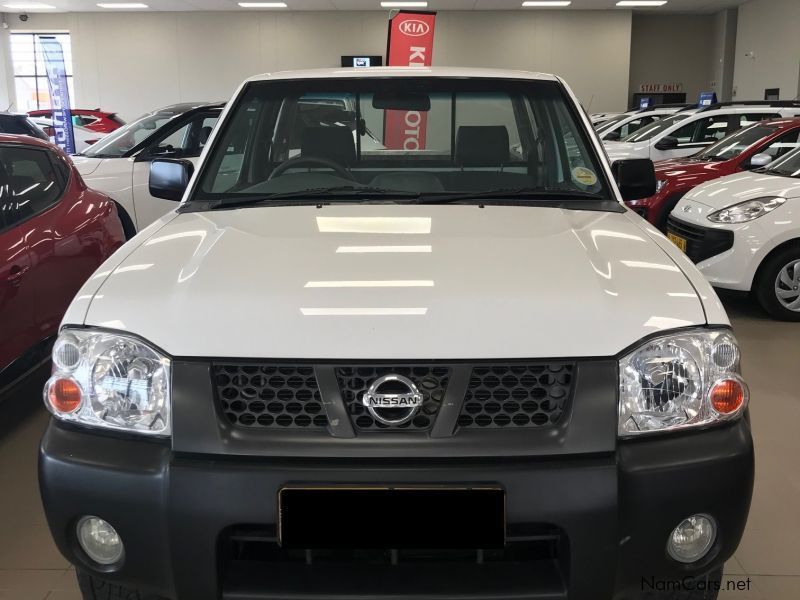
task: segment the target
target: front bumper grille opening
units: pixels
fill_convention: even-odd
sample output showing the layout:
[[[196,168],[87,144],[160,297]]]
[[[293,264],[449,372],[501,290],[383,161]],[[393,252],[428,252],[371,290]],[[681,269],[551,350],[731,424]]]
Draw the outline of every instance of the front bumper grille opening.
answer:
[[[212,374],[222,412],[229,424],[252,428],[280,428],[317,429],[326,427],[328,423],[313,368],[309,366],[271,364],[243,365],[219,364],[213,366]]]
[[[671,216],[667,220],[667,232],[683,238],[687,240],[686,254],[693,262],[698,263],[731,249],[734,243],[734,232],[729,230],[702,227],[678,220]]]
[[[461,413],[458,420],[459,427],[466,428],[541,427],[558,423],[565,411],[571,396],[574,376],[574,363],[540,363],[536,364],[496,365],[477,366],[473,368]]]
[[[388,426],[374,419],[362,403],[363,396],[373,381],[379,377],[389,374],[399,374],[407,377],[414,382],[424,397],[423,404],[415,417],[410,422],[390,429],[428,430],[432,426],[445,395],[450,375],[450,368],[442,366],[408,365],[404,366],[382,365],[366,365],[362,366],[346,366],[336,368],[336,375],[345,406],[355,428],[360,431],[389,429]]]

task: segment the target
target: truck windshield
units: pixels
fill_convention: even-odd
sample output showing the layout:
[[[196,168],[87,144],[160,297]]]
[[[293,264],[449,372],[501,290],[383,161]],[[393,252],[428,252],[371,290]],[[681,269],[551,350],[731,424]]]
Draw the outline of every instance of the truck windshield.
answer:
[[[112,158],[121,157],[176,117],[181,116],[185,111],[162,110],[144,115],[134,121],[115,130],[87,149],[83,154],[90,157],[101,158]]]
[[[248,199],[339,192],[352,198],[406,195],[410,196],[488,194],[496,190],[524,192],[529,201],[535,191],[579,200],[612,199],[596,153],[578,116],[578,110],[565,96],[562,86],[554,81],[413,77],[263,81],[248,83],[225,121],[202,168],[192,200],[217,200],[228,205]]]

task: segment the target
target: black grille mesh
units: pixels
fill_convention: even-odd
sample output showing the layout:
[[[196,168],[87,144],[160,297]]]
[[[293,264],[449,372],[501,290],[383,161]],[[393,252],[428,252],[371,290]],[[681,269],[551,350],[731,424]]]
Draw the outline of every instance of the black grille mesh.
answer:
[[[574,363],[538,363],[536,364],[494,365],[477,366],[473,368],[458,423],[461,428],[540,427],[557,423],[563,414],[571,395]]]
[[[221,408],[227,420],[234,425],[257,428],[326,428],[327,421],[313,367],[309,366],[276,364],[242,365],[231,365],[223,364],[213,366],[213,375]]]
[[[408,365],[402,366],[389,365],[387,366],[366,365],[362,366],[349,366],[335,368],[341,394],[356,430],[368,430],[387,429],[387,426],[375,420],[361,402],[363,394],[374,380],[384,375],[395,374],[406,376],[414,382],[424,397],[423,404],[415,417],[407,423],[391,429],[425,430],[430,428],[437,414],[445,393],[449,379],[450,371],[449,367]]]

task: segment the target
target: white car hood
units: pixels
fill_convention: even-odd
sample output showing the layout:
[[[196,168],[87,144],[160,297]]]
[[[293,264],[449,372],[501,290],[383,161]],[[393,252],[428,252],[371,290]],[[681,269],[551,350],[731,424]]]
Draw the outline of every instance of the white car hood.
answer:
[[[704,308],[689,280],[670,258],[628,214],[525,207],[345,205],[317,207],[263,207],[177,215],[158,228],[110,272],[94,295],[85,314],[85,324],[136,333],[175,356],[341,359],[366,358],[402,358],[439,359],[612,356],[645,336],[661,330],[705,323]]]
[[[105,159],[96,158],[84,156],[72,156],[71,158],[73,163],[78,171],[83,176],[87,176],[93,174],[104,161]]]
[[[636,143],[632,142],[604,141],[603,144],[611,163],[618,160],[640,158],[650,158],[650,141]]]
[[[800,179],[761,173],[739,173],[726,176],[701,185],[695,188],[682,199],[681,206],[688,202],[702,204],[715,210],[719,210],[735,204],[758,198],[769,197],[778,197],[791,198],[800,197]]]

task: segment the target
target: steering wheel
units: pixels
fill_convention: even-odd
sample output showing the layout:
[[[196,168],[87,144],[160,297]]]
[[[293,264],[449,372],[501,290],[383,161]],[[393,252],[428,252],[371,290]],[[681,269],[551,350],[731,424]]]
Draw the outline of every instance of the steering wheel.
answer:
[[[336,172],[341,177],[355,182],[356,180],[352,173],[342,165],[332,160],[323,157],[305,156],[298,156],[287,160],[276,167],[269,176],[268,180],[271,180],[281,175],[286,171],[292,168],[304,166],[318,166],[330,168]]]

